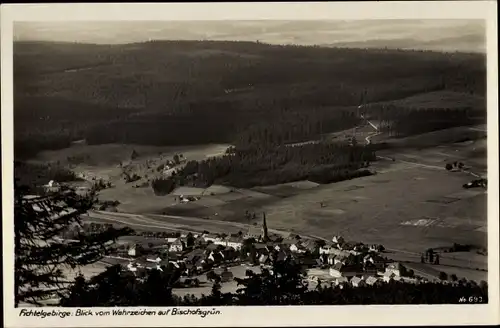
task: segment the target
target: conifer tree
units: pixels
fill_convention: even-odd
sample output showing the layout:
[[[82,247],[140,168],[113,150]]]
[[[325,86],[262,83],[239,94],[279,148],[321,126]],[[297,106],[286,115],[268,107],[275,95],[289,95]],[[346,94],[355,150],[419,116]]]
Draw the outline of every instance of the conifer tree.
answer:
[[[117,229],[109,228],[105,231],[86,235],[79,231],[73,241],[68,241],[61,238],[62,234],[69,229],[76,228],[81,225],[81,216],[93,207],[96,201],[96,196],[94,191],[84,196],[80,196],[70,189],[63,189],[58,192],[35,198],[27,198],[27,188],[19,186],[15,188],[14,216],[15,244],[15,305],[19,306],[22,302],[40,306],[44,300],[60,297],[75,281],[66,279],[65,269],[73,269],[96,262],[109,252],[114,240],[123,235],[130,233],[130,228]]]

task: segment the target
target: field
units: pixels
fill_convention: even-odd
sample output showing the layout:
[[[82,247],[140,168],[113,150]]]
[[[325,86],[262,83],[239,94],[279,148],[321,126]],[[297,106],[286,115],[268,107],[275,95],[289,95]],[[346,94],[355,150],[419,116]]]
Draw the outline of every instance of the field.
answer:
[[[163,196],[155,196],[148,182],[156,176],[162,175],[155,169],[162,163],[173,158],[174,154],[182,153],[189,160],[202,160],[210,156],[216,156],[224,152],[228,146],[218,144],[210,145],[175,147],[159,147],[135,145],[104,144],[106,145],[76,145],[62,150],[42,152],[30,162],[38,163],[57,162],[70,168],[78,174],[83,174],[89,181],[76,183],[75,185],[83,188],[91,186],[93,177],[101,178],[112,183],[114,187],[100,192],[99,200],[120,201],[117,210],[124,212],[141,213],[145,212],[158,211],[169,205],[175,204],[175,195]],[[131,173],[139,175],[142,179],[126,184],[122,176],[123,169],[119,167],[120,162]],[[225,191],[214,186],[209,191],[215,193]],[[138,157],[131,161],[131,155],[134,150],[138,153]],[[70,157],[82,159],[78,162],[71,161]],[[142,186],[137,188],[134,186]]]

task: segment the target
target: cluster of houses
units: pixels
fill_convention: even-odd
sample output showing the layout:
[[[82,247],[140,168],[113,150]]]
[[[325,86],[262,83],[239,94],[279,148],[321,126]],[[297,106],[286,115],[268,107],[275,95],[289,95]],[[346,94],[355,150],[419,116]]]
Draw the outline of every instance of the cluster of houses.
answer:
[[[348,283],[353,286],[372,285],[393,280],[409,282],[417,282],[413,272],[399,263],[392,262],[382,256],[383,246],[379,245],[369,245],[353,242],[347,242],[340,236],[334,236],[330,242],[323,242],[316,239],[303,238],[293,234],[272,235],[268,234],[265,215],[262,228],[252,227],[245,233],[240,232],[229,235],[223,235],[207,233],[182,233],[162,234],[162,241],[156,246],[151,243],[147,245],[136,243],[129,246],[126,251],[126,255],[129,260],[127,267],[131,272],[141,272],[149,269],[168,270],[180,270],[184,276],[191,276],[218,270],[222,270],[220,277],[222,281],[232,280],[232,273],[226,268],[248,261],[251,265],[270,266],[275,261],[291,260],[300,265],[305,269],[318,268],[328,276],[332,283],[340,285]]]
[[[319,249],[321,265],[329,268],[329,274],[334,284],[339,285],[348,283],[355,287],[366,285],[373,285],[384,282],[389,282],[393,280],[413,283],[417,282],[413,271],[409,270],[400,263],[391,261],[381,255],[383,248],[381,245],[365,245],[361,243],[346,242],[341,236],[334,236],[331,242],[327,243]]]
[[[242,242],[236,235],[224,236],[209,234],[193,234],[189,233],[178,236],[173,234],[165,238],[165,242],[155,246],[150,244],[138,243],[131,244],[128,248],[127,253],[130,263],[126,266],[130,271],[135,272],[142,270],[152,269],[167,270],[179,270],[184,274],[190,276],[202,273],[221,266],[228,266],[233,264],[239,259]]]

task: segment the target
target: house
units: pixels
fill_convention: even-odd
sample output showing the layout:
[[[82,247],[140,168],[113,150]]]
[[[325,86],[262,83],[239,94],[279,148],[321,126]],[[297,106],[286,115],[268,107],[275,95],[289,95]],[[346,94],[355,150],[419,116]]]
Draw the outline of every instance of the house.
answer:
[[[132,272],[138,271],[136,270],[141,266],[139,265],[138,264],[134,262],[131,262],[127,264],[127,269]]]
[[[334,245],[332,243],[328,243],[323,246],[319,248],[319,253],[322,254],[331,254],[329,253],[333,250],[331,249],[335,249]]]
[[[260,240],[261,236],[261,229],[255,226],[251,226],[244,236],[245,239],[248,239],[252,238],[256,240]]]
[[[373,244],[369,246],[368,249],[369,252],[377,252],[377,253],[382,251],[383,247],[382,245]]]
[[[327,259],[327,263],[332,266],[336,264],[335,260],[336,256],[337,255],[331,254],[330,254]]]
[[[338,277],[332,281],[332,284],[335,286],[339,286],[341,288],[345,285],[349,283],[349,279],[345,277]]]
[[[256,249],[257,254],[269,254],[269,250],[267,245],[262,243],[255,243],[254,245],[255,251]]]
[[[194,245],[196,246],[200,246],[205,244],[206,241],[205,240],[203,237],[204,236],[197,236],[194,241]]]
[[[356,243],[352,242],[345,242],[343,243],[338,243],[337,247],[341,250],[348,251],[353,251],[356,245]]]
[[[364,279],[366,284],[370,286],[372,286],[376,284],[380,281],[379,278],[369,275],[371,276],[368,276]]]
[[[208,267],[208,263],[203,259],[199,258],[195,263],[194,266],[197,271],[200,272],[204,271],[205,268]]]
[[[299,263],[304,267],[313,267],[317,265],[318,264],[317,259],[316,259],[306,256],[299,258]]]
[[[307,239],[303,241],[302,241],[300,246],[301,246],[302,249],[311,253],[313,253],[317,248],[317,244],[315,240],[311,239]]]
[[[225,270],[227,271],[222,272],[220,276],[221,280],[221,282],[227,282],[233,279],[234,276],[232,272]]]
[[[213,244],[222,246],[226,246],[227,245],[227,241],[223,238],[219,238],[221,237],[217,238],[217,239],[213,241]]]
[[[128,255],[132,257],[136,257],[141,255],[143,252],[143,248],[141,245],[137,244],[132,244],[134,245],[131,245],[128,251]]]
[[[177,239],[169,244],[169,251],[172,252],[182,252],[182,251],[184,248],[184,246],[180,238],[177,238]]]
[[[231,261],[235,259],[239,254],[234,248],[228,246],[222,250],[221,251],[222,255],[223,254],[225,260],[227,261]]]
[[[206,258],[209,260],[213,263],[221,263],[224,259],[223,255],[218,251],[212,251],[208,257]]]
[[[345,241],[343,237],[339,236],[334,236],[332,239],[332,241],[333,243],[338,245],[339,244],[343,244]]]
[[[333,265],[340,263],[345,265],[348,264],[353,264],[354,262],[355,257],[351,254],[346,252],[344,253],[339,253],[338,255],[330,254],[328,257],[328,264]]]
[[[390,282],[392,280],[398,281],[401,280],[401,277],[397,275],[393,272],[389,271],[386,271],[383,276],[383,281],[386,282]]]
[[[416,284],[420,283],[419,282],[417,278],[404,277],[401,277],[401,280],[406,283]]]
[[[242,241],[240,237],[238,237],[230,236],[232,237],[228,237],[227,240],[226,246],[234,248],[236,250],[240,250],[242,246]]]
[[[215,244],[216,243],[212,243],[208,245],[207,245],[205,249],[207,253],[209,253],[213,251],[215,251],[221,248],[221,245]]]
[[[371,275],[376,275],[378,272],[379,271],[375,264],[371,263],[373,262],[367,261],[369,262],[363,263],[363,269],[366,274]]]
[[[350,277],[354,276],[358,274],[362,271],[358,266],[350,265],[345,265],[341,263],[338,263],[331,267],[330,268],[329,272],[330,276],[337,277],[337,278],[342,276],[346,277]]]
[[[160,257],[152,258],[148,258],[150,257],[146,258],[146,261],[149,262],[155,263],[159,264],[162,260]]]
[[[350,253],[356,256],[364,253],[368,250],[367,249],[363,244],[355,244],[352,249],[349,250]]]
[[[324,264],[328,264],[329,255],[327,254],[320,254],[319,258],[320,262],[324,265]]]
[[[404,267],[398,262],[393,262],[386,267],[386,272],[391,272],[395,275],[399,277],[403,275]]]
[[[196,267],[192,264],[187,264],[185,265],[185,269],[184,273],[189,276],[194,275],[197,273]]]
[[[216,240],[219,240],[219,237],[217,235],[213,234],[204,234],[202,237],[204,238],[205,242],[210,242],[215,243]]]
[[[352,254],[347,251],[341,250],[336,248],[332,248],[329,254],[332,255],[347,257],[352,256],[350,255]]]
[[[270,258],[269,255],[263,254],[261,254],[258,260],[260,264],[264,264],[268,263]]]
[[[296,242],[290,244],[289,250],[295,253],[305,253],[306,251],[306,247],[305,249],[304,245],[309,245],[309,243],[303,242],[299,240],[294,241]]]
[[[186,257],[185,262],[188,263],[194,264],[200,259],[204,258],[204,251],[200,249],[195,249],[186,255]]]
[[[354,287],[361,287],[365,285],[366,285],[366,283],[362,278],[355,276],[353,276],[350,281],[351,285]]]
[[[386,262],[386,260],[381,256],[377,254],[367,254],[363,259],[363,263],[370,263],[374,265],[377,269],[378,270],[384,270]]]
[[[280,262],[282,262],[286,260],[288,256],[286,252],[281,250],[281,251],[274,252],[270,254],[270,258],[275,261]]]

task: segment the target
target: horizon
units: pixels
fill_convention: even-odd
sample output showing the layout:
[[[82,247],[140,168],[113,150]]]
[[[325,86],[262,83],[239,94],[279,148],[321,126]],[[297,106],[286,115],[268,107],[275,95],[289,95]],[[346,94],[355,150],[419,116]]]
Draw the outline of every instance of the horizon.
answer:
[[[449,52],[486,53],[486,37],[484,21],[478,20],[352,20],[348,21],[330,20],[307,21],[274,20],[264,21],[146,21],[66,22],[16,22],[14,30],[14,42],[49,42],[106,45],[142,43],[150,41],[219,41],[256,42],[273,45],[290,45],[347,48],[379,48]]]

